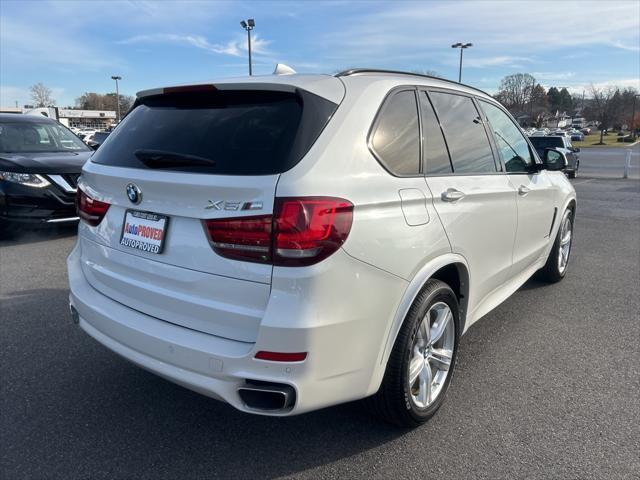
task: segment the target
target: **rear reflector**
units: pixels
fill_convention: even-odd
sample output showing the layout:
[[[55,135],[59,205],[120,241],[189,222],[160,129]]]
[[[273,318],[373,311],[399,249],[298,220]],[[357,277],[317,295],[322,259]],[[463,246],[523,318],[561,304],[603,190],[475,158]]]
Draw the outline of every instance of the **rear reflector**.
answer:
[[[92,226],[96,226],[100,224],[106,213],[110,205],[109,203],[96,200],[87,195],[81,188],[78,187],[76,197],[76,207],[78,215],[85,222]]]
[[[272,264],[278,266],[302,266],[314,264],[326,258],[338,250],[347,238],[352,224],[353,206],[349,201],[340,198],[326,197],[276,198],[273,216],[269,215],[207,220],[203,221],[211,244],[215,251],[222,256],[233,259]]]
[[[279,352],[259,351],[255,356],[256,359],[279,362],[300,362],[305,360],[307,356],[307,352],[297,352],[295,353]]]

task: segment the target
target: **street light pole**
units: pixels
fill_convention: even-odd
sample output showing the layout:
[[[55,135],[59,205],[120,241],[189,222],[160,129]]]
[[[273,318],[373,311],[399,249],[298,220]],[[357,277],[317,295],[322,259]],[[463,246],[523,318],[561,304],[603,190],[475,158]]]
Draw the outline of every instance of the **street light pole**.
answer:
[[[635,119],[636,105],[636,99],[640,94],[635,94],[633,103],[632,116],[630,125],[632,132],[632,138],[635,140],[637,137],[636,133],[637,129],[634,124]]]
[[[461,83],[462,71],[463,54],[463,50],[467,48],[471,47],[474,45],[471,43],[462,43],[458,42],[458,43],[451,45],[451,48],[460,48],[460,52],[459,71],[459,83]]]
[[[118,76],[111,76],[111,79],[115,80],[116,86],[116,95],[117,111],[117,115],[118,123],[120,122],[121,118],[120,106],[119,97],[119,86],[118,81],[122,79],[122,77]]]
[[[240,23],[242,27],[247,31],[248,45],[248,54],[249,72],[249,76],[253,75],[252,74],[252,63],[251,40],[251,31],[255,26],[255,19],[249,19],[246,21],[242,20]]]

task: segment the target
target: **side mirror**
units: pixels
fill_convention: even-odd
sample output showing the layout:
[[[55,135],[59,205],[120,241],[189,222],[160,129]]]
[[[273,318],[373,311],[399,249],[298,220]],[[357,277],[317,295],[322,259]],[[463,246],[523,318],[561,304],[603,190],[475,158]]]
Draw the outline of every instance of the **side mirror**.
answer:
[[[575,147],[571,150],[575,153],[576,153],[580,152],[580,148],[579,147]]]
[[[543,162],[547,170],[554,171],[559,171],[564,169],[567,167],[568,163],[567,159],[564,153],[557,150],[551,148],[547,148],[544,152]]]
[[[100,144],[91,142],[88,146],[95,151],[96,150],[99,148]]]

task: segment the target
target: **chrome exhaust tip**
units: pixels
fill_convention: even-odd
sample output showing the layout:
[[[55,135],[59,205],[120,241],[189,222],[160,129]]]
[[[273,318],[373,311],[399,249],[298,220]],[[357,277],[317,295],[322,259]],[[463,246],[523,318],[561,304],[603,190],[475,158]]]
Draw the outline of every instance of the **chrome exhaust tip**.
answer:
[[[74,324],[78,325],[80,319],[79,314],[75,307],[71,304],[69,304],[69,308],[72,321]]]
[[[256,411],[274,413],[284,413],[291,410],[295,404],[296,396],[295,389],[289,385],[247,380],[246,384],[237,389],[239,396],[247,408]]]

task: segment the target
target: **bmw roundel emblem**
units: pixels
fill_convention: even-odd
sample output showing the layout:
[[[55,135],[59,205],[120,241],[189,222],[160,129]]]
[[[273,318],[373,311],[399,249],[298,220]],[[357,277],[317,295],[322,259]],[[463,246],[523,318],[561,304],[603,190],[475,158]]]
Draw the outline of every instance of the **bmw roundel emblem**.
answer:
[[[129,200],[134,204],[138,204],[141,202],[142,198],[142,193],[140,189],[135,184],[131,183],[129,183],[126,187],[126,193]]]

